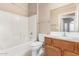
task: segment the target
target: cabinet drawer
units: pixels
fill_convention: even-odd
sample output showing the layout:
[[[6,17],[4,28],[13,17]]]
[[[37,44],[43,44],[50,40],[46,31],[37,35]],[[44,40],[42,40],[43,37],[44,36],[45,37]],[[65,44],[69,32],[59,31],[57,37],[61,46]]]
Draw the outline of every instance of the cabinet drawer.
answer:
[[[45,50],[45,55],[48,56],[61,56],[61,50],[58,48],[53,47],[49,46],[47,46]]]
[[[45,37],[45,45],[52,45],[52,41],[51,38],[49,38]]]
[[[59,40],[55,39],[57,40],[53,40],[53,42],[54,46],[62,49],[67,50],[74,51],[74,46],[75,44],[74,43],[69,41]]]
[[[64,54],[62,55],[67,56],[79,56],[78,54],[68,51],[64,51]]]

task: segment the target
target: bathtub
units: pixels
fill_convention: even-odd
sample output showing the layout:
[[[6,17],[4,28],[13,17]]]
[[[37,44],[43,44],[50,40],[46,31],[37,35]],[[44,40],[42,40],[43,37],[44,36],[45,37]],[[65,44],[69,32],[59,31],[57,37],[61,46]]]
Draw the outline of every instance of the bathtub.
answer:
[[[32,49],[30,44],[32,43],[31,40],[30,42],[18,45],[10,48],[4,49],[0,49],[0,56],[31,56],[32,52],[31,49]]]

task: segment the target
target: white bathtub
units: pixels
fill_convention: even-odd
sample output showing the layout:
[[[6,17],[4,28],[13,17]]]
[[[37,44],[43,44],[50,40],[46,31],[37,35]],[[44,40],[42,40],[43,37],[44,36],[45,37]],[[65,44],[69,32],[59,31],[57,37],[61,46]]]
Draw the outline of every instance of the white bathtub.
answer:
[[[30,42],[18,45],[10,48],[4,49],[0,49],[0,56],[30,56],[32,54],[31,49],[32,49],[30,44],[32,43],[31,40]]]

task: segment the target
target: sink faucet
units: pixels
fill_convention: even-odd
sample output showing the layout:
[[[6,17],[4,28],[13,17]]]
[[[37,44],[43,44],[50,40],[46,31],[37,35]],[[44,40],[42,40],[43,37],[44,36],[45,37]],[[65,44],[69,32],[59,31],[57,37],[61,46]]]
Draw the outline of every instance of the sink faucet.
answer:
[[[64,31],[64,36],[66,36],[66,33]]]

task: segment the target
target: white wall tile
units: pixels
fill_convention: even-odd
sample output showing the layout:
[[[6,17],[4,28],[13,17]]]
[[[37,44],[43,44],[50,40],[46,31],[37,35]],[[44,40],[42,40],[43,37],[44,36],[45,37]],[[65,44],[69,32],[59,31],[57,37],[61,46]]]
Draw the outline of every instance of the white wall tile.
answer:
[[[29,41],[28,36],[28,18],[23,16],[16,15],[8,12],[0,11],[0,48],[7,48],[23,43]]]

